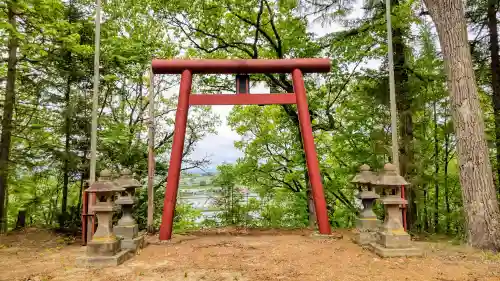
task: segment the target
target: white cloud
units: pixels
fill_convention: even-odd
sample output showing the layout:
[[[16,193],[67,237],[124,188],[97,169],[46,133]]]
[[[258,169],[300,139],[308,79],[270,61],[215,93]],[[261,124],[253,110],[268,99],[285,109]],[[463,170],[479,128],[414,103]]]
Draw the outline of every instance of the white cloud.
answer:
[[[240,136],[229,127],[227,123],[227,118],[233,106],[226,105],[222,106],[212,106],[212,111],[219,115],[222,121],[221,126],[217,128],[217,135],[211,135],[207,136],[198,143],[191,157],[194,159],[200,159],[206,156],[208,156],[211,161],[210,170],[225,162],[234,163],[239,157],[243,156],[243,153],[237,150],[234,146],[234,141],[240,140]]]
[[[212,106],[212,111],[219,115],[222,121],[221,126],[217,128],[217,134],[207,136],[199,142],[191,156],[194,159],[200,159],[206,156],[208,156],[211,161],[211,163],[208,170],[213,170],[216,166],[225,162],[228,163],[234,163],[238,158],[243,156],[243,153],[234,147],[234,142],[241,139],[240,137],[236,132],[232,130],[227,123],[227,117],[234,106],[226,105],[218,105],[216,106]],[[250,93],[269,93],[269,88],[262,83],[260,83],[250,88]]]

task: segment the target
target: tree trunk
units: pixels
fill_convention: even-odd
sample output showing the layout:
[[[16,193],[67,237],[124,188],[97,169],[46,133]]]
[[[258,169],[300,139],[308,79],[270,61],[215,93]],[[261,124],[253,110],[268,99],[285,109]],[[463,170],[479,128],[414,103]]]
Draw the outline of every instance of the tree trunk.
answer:
[[[8,50],[8,58],[7,75],[5,99],[3,111],[3,115],[1,124],[2,128],[0,144],[0,233],[7,232],[7,209],[6,196],[8,187],[9,165],[9,156],[11,144],[12,126],[13,113],[15,101],[15,93],[16,71],[17,59],[18,39],[14,31],[16,28],[16,21],[13,4],[9,1],[7,10],[8,17],[8,21],[12,28],[9,33]]]
[[[500,58],[499,51],[498,30],[497,26],[498,22],[496,15],[497,11],[496,7],[497,3],[497,0],[488,0],[487,16],[490,42],[489,45],[491,60],[491,82],[493,91],[492,96],[493,106],[495,119],[496,147],[496,161],[497,175],[499,182],[499,188],[500,186]],[[500,190],[498,190],[499,194]]]
[[[25,227],[26,225],[26,210],[19,210],[16,223],[15,229],[20,229]]]
[[[435,164],[434,179],[435,190],[434,207],[434,230],[436,233],[439,232],[439,180],[438,182],[439,174],[439,146],[438,131],[437,114],[436,105],[436,101],[434,101],[433,104],[434,126],[434,154],[435,152],[434,160]]]
[[[68,216],[67,213],[67,199],[68,195],[69,175],[69,166],[70,142],[71,134],[70,136],[71,120],[70,100],[71,84],[71,74],[68,74],[66,87],[65,94],[65,108],[64,115],[65,121],[64,125],[65,141],[65,150],[64,157],[63,176],[62,199],[61,210],[61,214],[59,224],[60,228],[63,228],[66,220]],[[71,66],[71,52],[68,55],[68,62]],[[73,70],[69,69],[70,73]]]
[[[82,207],[82,201],[84,189],[85,179],[85,173],[83,172],[82,171],[81,176],[80,182],[79,195],[77,205],[77,211],[78,209],[81,215]]]
[[[468,243],[473,246],[484,249],[500,249],[499,221],[500,215],[485,136],[485,132],[476,84],[468,40],[463,4],[461,0],[426,0],[425,2],[436,26],[443,53],[448,85],[450,91],[452,116],[457,139],[457,146],[464,211],[466,215]]]
[[[444,159],[444,187],[445,195],[446,217],[446,233],[450,235],[450,225],[451,217],[450,219],[451,211],[450,207],[449,196],[448,176],[449,154],[450,150],[449,149],[449,133],[445,131],[444,134],[445,147],[444,154],[445,152]],[[446,119],[445,118],[445,127],[447,123]]]
[[[405,53],[406,47],[404,43],[404,37],[405,29],[396,26],[393,30],[394,72],[395,89],[397,101],[397,108],[399,119],[399,131],[401,144],[399,148],[400,156],[400,173],[407,181],[411,181],[414,176],[414,168],[413,127],[412,110],[411,112],[412,99],[410,90],[408,88],[408,75],[406,67],[406,58]],[[408,202],[407,209],[407,225],[408,229],[412,229],[414,224],[417,220],[416,192],[414,187],[410,187],[406,193]],[[398,0],[391,0],[392,7],[396,7],[400,4]]]
[[[61,214],[59,224],[62,229],[68,217],[67,208],[67,203],[69,180],[70,166],[69,168],[70,158],[71,127],[71,117],[72,113],[70,100],[71,96],[71,85],[73,81],[74,69],[72,58],[72,53],[68,50],[65,56],[65,61],[67,65],[66,72],[67,72],[67,76],[65,94],[64,101],[65,99],[64,122],[65,148],[63,170],[63,185],[62,192],[63,194],[61,208]],[[72,0],[70,0],[69,5],[67,17],[70,24],[74,22],[74,8]]]
[[[234,211],[233,206],[233,193],[234,185],[231,185],[230,190],[230,213],[231,219],[230,221],[231,225],[235,225]]]
[[[429,232],[429,225],[428,208],[427,204],[428,200],[428,189],[427,184],[424,184],[423,187],[423,194],[424,214],[423,229],[425,232]]]
[[[309,226],[311,228],[315,228],[316,222],[316,217],[314,201],[312,191],[311,185],[309,179],[308,173],[306,168],[305,173],[305,177],[307,189],[306,191],[307,199],[308,216]]]

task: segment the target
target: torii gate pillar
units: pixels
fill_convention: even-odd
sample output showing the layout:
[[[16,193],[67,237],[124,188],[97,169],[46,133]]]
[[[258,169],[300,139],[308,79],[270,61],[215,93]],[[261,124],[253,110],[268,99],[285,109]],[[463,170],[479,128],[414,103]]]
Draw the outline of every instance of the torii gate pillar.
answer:
[[[154,74],[181,74],[181,80],[175,122],[174,136],[169,166],[159,240],[171,240],[172,231],[180,174],[189,106],[194,105],[234,105],[263,104],[297,104],[301,135],[303,141],[309,178],[312,190],[318,226],[320,234],[327,234],[331,233],[317,155],[315,147],[307,101],[306,92],[302,73],[330,72],[330,61],[326,59],[293,59],[271,60],[257,59],[259,60],[153,60],[152,67]],[[248,74],[250,73],[292,73],[294,93],[282,94],[221,94],[211,95],[195,94],[191,95],[192,74]]]

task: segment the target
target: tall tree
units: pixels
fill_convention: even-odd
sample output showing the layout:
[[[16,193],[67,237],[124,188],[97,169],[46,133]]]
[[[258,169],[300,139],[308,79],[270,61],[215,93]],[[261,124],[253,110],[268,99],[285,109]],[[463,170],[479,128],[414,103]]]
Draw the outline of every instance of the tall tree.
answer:
[[[71,51],[65,49],[64,59],[64,63],[66,66],[66,83],[64,91],[64,106],[65,108],[63,112],[64,126],[64,135],[65,141],[63,157],[63,177],[62,196],[61,211],[59,223],[60,227],[63,228],[68,215],[67,214],[68,192],[70,173],[70,153],[71,131],[72,114],[71,105],[71,90],[75,74],[73,60]],[[75,12],[72,0],[70,0],[67,10],[67,19],[69,24],[73,23],[75,16]]]
[[[399,120],[400,146],[399,153],[400,151],[400,174],[411,182],[415,175],[414,149],[413,108],[413,91],[410,90],[409,85],[408,63],[407,58],[408,48],[404,41],[409,29],[409,23],[403,21],[399,21],[391,26],[395,27],[392,29],[393,37],[394,63],[394,78],[397,103],[397,108]],[[408,228],[412,229],[414,224],[417,220],[416,193],[414,188],[410,188],[407,193],[408,205],[408,211],[407,220]],[[391,0],[391,6],[395,10],[400,9],[400,5],[403,6],[400,0]]]
[[[500,249],[500,239],[499,224],[500,215],[485,136],[485,127],[480,107],[478,94],[467,35],[467,29],[462,0],[426,0],[425,3],[436,26],[443,52],[450,96],[452,114],[454,126],[457,138],[457,145],[464,210],[466,214],[468,241],[473,246],[486,249]]]
[[[11,146],[11,142],[13,123],[13,116],[16,93],[15,87],[16,81],[16,68],[18,59],[17,54],[19,44],[18,39],[19,34],[17,30],[17,13],[19,13],[19,7],[21,3],[17,1],[7,1],[8,32],[9,36],[8,43],[8,65],[5,98],[3,109],[2,124],[2,129],[0,143],[0,232],[7,232],[7,210],[6,197],[8,193],[9,161],[9,155]]]
[[[487,22],[489,33],[490,68],[491,74],[492,98],[495,117],[495,125],[496,145],[497,153],[496,151],[497,167],[497,176],[499,180],[499,187],[500,185],[500,54],[498,34],[498,20],[497,16],[498,10],[498,0],[488,0],[487,7]],[[500,188],[498,192],[500,193]]]
[[[500,183],[500,73],[500,59],[498,37],[498,0],[468,0],[466,3],[466,17],[469,22],[469,28],[475,36],[471,40],[471,50],[473,57],[474,67],[476,71],[476,77],[479,84],[484,87],[491,98],[492,112],[491,128],[488,133],[495,139],[495,144],[496,150],[494,154],[496,159],[496,163],[495,174]],[[500,188],[497,188],[499,193],[500,193]]]

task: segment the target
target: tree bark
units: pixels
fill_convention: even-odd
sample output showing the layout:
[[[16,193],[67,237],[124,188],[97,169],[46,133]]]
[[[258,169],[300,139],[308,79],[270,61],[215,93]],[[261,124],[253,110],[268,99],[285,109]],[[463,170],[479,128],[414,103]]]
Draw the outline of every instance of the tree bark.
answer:
[[[77,204],[77,210],[79,210],[79,214],[81,214],[82,208],[82,202],[84,189],[85,183],[85,174],[86,173],[82,172],[79,174],[81,175],[80,182],[79,194]]]
[[[65,93],[64,102],[65,100],[64,121],[65,147],[63,170],[63,182],[62,195],[61,214],[59,223],[61,228],[63,228],[68,217],[67,208],[70,167],[70,153],[71,131],[71,117],[72,113],[70,100],[71,96],[71,85],[73,81],[74,71],[74,67],[72,59],[72,53],[69,51],[67,51],[65,57],[66,69],[67,75]],[[71,24],[74,20],[74,10],[73,1],[70,0],[68,10],[68,22]]]
[[[423,214],[424,212],[423,219],[423,230],[426,232],[430,231],[429,230],[429,225],[428,208],[427,204],[428,200],[428,188],[426,183],[424,183],[423,188],[423,199],[424,209]]]
[[[449,195],[448,176],[449,154],[449,134],[448,132],[444,132],[445,149],[444,154],[445,152],[444,159],[444,187],[445,195],[446,217],[446,233],[450,234],[450,225],[451,217],[450,219],[451,211],[449,199]],[[446,123],[446,118],[445,120],[445,125]]]
[[[9,158],[11,143],[13,113],[15,101],[15,92],[16,72],[18,43],[18,38],[13,31],[9,31],[8,52],[8,63],[6,89],[2,120],[1,124],[2,128],[0,143],[0,233],[7,232],[7,209],[6,196],[8,187],[9,165]],[[16,30],[16,19],[13,4],[12,2],[8,1],[8,9],[7,13],[8,17],[8,21],[12,28],[12,30]]]
[[[16,223],[15,229],[20,229],[25,227],[26,225],[26,210],[22,209],[23,210],[19,210]]]
[[[316,224],[316,217],[314,201],[312,191],[311,185],[309,179],[308,172],[306,166],[305,175],[307,189],[306,190],[307,200],[308,220],[309,226],[310,228],[314,228]]]
[[[67,213],[67,199],[68,195],[69,175],[69,167],[70,141],[71,137],[70,133],[71,123],[70,99],[71,85],[72,79],[71,74],[68,74],[65,93],[65,108],[64,115],[65,123],[64,121],[65,144],[64,162],[63,169],[63,180],[62,195],[61,214],[59,224],[60,228],[63,228],[66,220],[68,216]],[[68,57],[68,62],[71,66],[71,53],[69,53],[67,57]],[[73,70],[69,69],[70,73]]]
[[[492,97],[495,120],[496,146],[496,161],[497,175],[499,183],[499,189],[500,187],[500,57],[499,52],[498,29],[498,20],[496,16],[497,12],[497,0],[488,0],[487,16],[490,42],[489,41],[489,46],[491,59],[490,63],[491,69],[491,83],[493,92]],[[498,191],[500,194],[500,189]]]
[[[464,209],[466,216],[468,243],[476,247],[484,249],[500,249],[500,242],[499,223],[500,215],[485,136],[484,122],[482,117],[468,40],[463,4],[461,0],[424,0],[436,26],[442,49],[450,94],[452,117],[457,139],[457,148]]]
[[[437,114],[436,105],[436,101],[433,102],[434,132],[434,155],[435,153],[434,160],[435,165],[434,178],[435,191],[434,206],[434,230],[436,233],[439,232],[439,180],[438,182],[439,174],[439,146],[438,129]]]
[[[411,109],[412,103],[412,99],[411,92],[408,88],[408,74],[406,66],[406,54],[405,56],[406,47],[404,43],[404,39],[405,29],[398,27],[393,28],[394,71],[395,89],[396,94],[399,123],[400,145],[399,149],[400,155],[400,173],[407,181],[411,181],[415,173],[414,169],[413,124],[412,113]],[[417,219],[416,192],[413,186],[408,189],[406,196],[408,201],[407,210],[407,225],[408,229],[412,229]],[[396,7],[400,4],[400,0],[391,0],[391,6]]]

